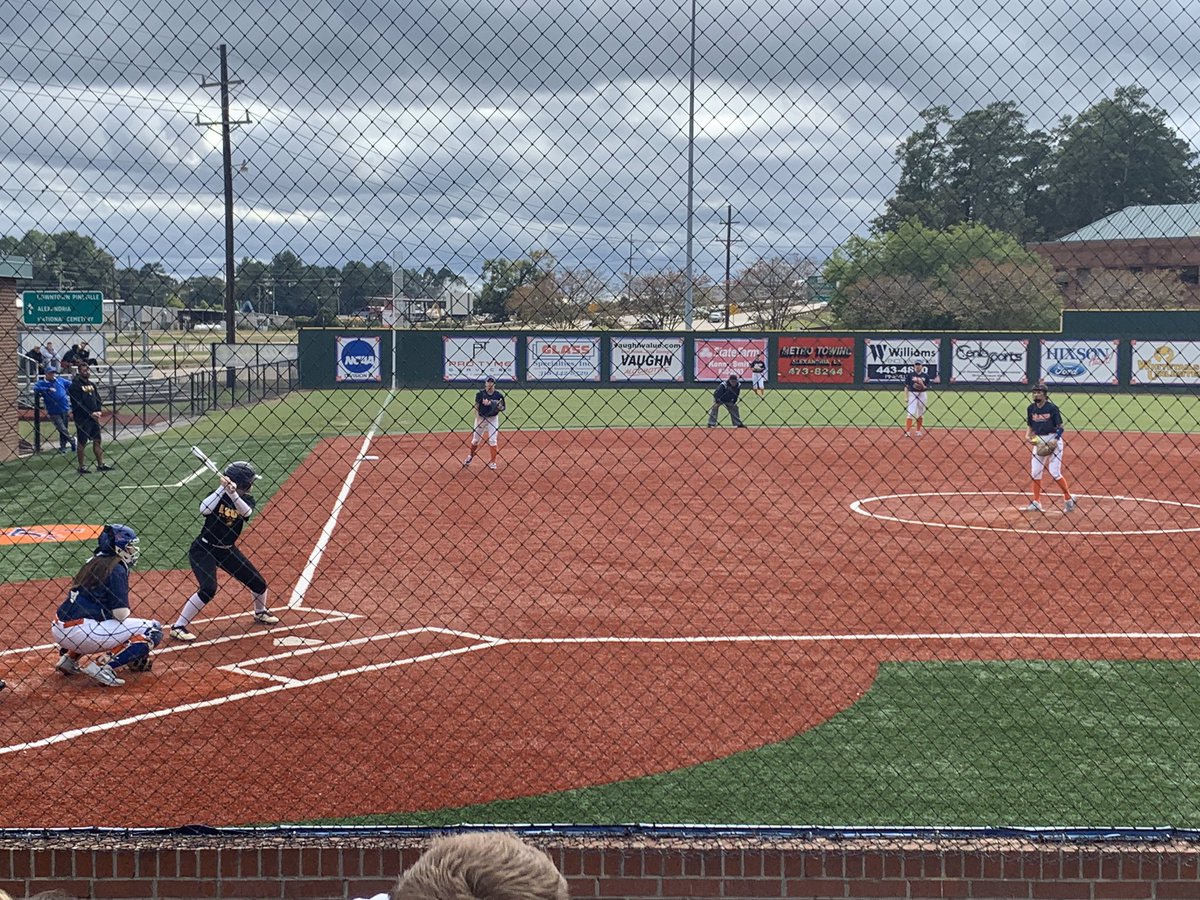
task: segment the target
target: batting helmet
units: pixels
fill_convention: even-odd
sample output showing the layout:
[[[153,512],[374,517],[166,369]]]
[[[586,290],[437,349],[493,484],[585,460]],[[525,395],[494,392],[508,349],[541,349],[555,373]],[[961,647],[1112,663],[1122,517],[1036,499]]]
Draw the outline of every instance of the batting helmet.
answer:
[[[245,461],[235,461],[228,465],[223,474],[232,480],[239,490],[247,491],[251,490],[258,476],[252,465]]]

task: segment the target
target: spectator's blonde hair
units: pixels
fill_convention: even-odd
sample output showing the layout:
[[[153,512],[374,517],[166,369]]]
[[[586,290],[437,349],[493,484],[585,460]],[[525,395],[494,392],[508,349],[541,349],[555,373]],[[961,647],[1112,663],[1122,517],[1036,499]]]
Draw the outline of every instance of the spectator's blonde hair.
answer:
[[[401,876],[391,893],[391,900],[570,900],[566,881],[543,852],[506,833],[462,834],[436,840],[414,865]]]

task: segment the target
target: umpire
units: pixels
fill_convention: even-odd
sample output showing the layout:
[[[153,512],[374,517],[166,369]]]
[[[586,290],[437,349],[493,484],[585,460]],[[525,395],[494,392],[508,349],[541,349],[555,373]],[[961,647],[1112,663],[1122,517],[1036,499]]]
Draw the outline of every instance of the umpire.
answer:
[[[708,418],[707,427],[711,428],[716,426],[719,408],[723,406],[728,409],[733,425],[738,428],[746,427],[741,420],[737,401],[741,390],[739,377],[735,374],[730,376],[715,389],[713,396],[713,402]]]

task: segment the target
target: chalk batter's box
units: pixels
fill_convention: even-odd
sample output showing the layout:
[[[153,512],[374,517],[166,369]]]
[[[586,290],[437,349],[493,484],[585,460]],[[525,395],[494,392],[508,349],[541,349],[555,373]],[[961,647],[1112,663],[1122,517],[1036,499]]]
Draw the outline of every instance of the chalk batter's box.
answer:
[[[776,364],[777,378],[780,383],[837,384],[848,384],[854,382],[855,364],[854,337],[779,337]]]

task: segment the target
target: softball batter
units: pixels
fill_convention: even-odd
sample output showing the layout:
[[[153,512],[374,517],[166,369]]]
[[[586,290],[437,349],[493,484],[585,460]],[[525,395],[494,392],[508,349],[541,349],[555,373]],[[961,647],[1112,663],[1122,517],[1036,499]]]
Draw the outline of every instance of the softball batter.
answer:
[[[1062,476],[1063,438],[1064,429],[1061,414],[1056,405],[1048,401],[1048,392],[1045,384],[1040,384],[1032,390],[1033,402],[1028,406],[1026,439],[1033,447],[1031,458],[1032,502],[1024,509],[1028,512],[1043,512],[1041,500],[1043,474],[1048,467],[1052,479],[1056,482],[1062,491],[1064,499],[1063,511],[1068,514],[1075,509],[1076,503],[1071,494],[1066,479]],[[1053,452],[1048,455],[1041,455],[1037,452],[1038,444],[1052,439],[1056,442]]]
[[[474,404],[475,418],[469,451],[463,463],[464,467],[469,466],[473,460],[482,439],[486,434],[490,455],[489,469],[497,470],[498,449],[499,415],[506,407],[504,395],[495,388],[495,379],[489,376],[485,381],[484,389],[477,392]]]

